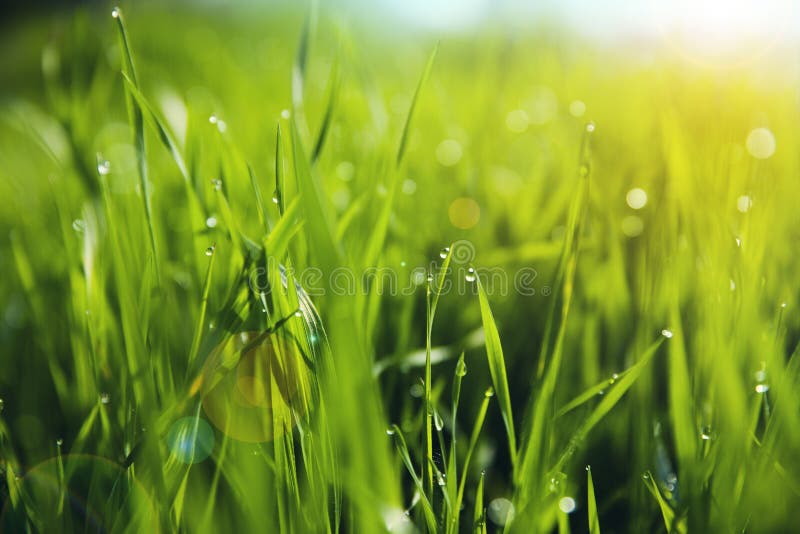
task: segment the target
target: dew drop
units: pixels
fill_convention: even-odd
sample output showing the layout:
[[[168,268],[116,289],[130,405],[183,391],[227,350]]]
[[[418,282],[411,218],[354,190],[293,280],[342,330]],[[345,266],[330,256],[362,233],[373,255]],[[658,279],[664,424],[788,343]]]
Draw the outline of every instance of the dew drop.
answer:
[[[288,120],[290,117],[290,111],[287,109],[283,109],[281,112],[281,117],[284,119]]]
[[[469,267],[465,276],[465,280],[468,282],[475,282],[476,278],[477,278],[476,273],[474,268],[470,267],[470,269]]]
[[[390,427],[386,429],[386,433],[388,436],[392,436],[396,433],[393,427]]]
[[[668,339],[670,339],[672,338],[674,334],[671,330],[667,329],[663,329],[660,334],[664,337]]]
[[[211,183],[214,187],[215,192],[216,191],[221,191],[222,187],[222,180],[220,179],[213,179],[212,178]]]
[[[485,397],[488,398],[493,397],[494,395],[494,389],[491,387],[489,387],[485,392]]]
[[[72,228],[78,233],[80,234],[84,233],[86,224],[84,220],[80,219],[75,219],[72,224]]]
[[[1,397],[0,400],[0,412],[1,414],[4,409],[4,401]]]
[[[430,283],[428,284],[433,283],[434,279],[433,274],[428,274],[427,277],[427,282]]]
[[[424,393],[424,386],[419,383],[415,383],[410,386],[409,391],[410,395],[415,398],[421,398]]]
[[[272,202],[277,205],[278,203],[279,205],[279,196],[276,194],[272,196]]]
[[[218,222],[216,217],[213,216],[209,216],[206,220],[206,226],[209,228],[214,228],[216,227]]]
[[[106,392],[102,392],[100,396],[100,401],[103,405],[107,405],[111,402],[110,394]]]
[[[99,152],[97,155],[97,170],[100,175],[104,176],[110,174],[110,162],[103,157]]]
[[[434,414],[434,424],[437,431],[441,431],[444,427],[444,423],[442,418],[438,411],[435,410],[433,416]]]
[[[596,127],[595,123],[591,121],[587,123],[585,128],[587,133],[592,133],[595,131]]]
[[[56,446],[60,448],[63,444],[63,440],[62,438],[58,438],[56,441]]]
[[[302,312],[299,310],[298,310],[294,312],[294,316],[297,317],[302,317]]]
[[[766,393],[769,389],[769,385],[764,383],[760,383],[755,386],[755,391],[760,394]]]
[[[114,7],[111,12],[111,16],[114,18],[118,18],[120,14],[120,12],[119,8],[115,7]]]
[[[591,467],[590,465],[586,465],[585,468],[586,471],[589,472],[591,471]]]
[[[214,254],[215,250],[215,245],[210,245],[205,251],[205,255],[207,256],[211,256]]]
[[[467,368],[466,364],[463,359],[460,359],[457,364],[456,367],[456,375],[462,377],[466,375],[467,373]]]
[[[712,439],[712,430],[710,426],[707,425],[702,427],[700,436],[702,440],[707,441]]]
[[[449,247],[445,247],[440,250],[439,255],[441,259],[445,259],[449,253],[450,252],[450,248]]]
[[[218,123],[218,119],[216,115],[212,114],[209,118],[209,123],[213,124],[217,124]]]

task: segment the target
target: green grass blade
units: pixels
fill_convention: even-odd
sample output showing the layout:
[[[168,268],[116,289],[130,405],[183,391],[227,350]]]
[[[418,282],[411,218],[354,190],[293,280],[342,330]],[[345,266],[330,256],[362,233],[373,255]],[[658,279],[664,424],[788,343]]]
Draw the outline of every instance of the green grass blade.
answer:
[[[587,465],[587,506],[588,516],[589,534],[600,534],[600,530],[595,493],[591,468]]]
[[[485,342],[488,364],[493,384],[497,394],[499,404],[507,435],[510,457],[513,471],[516,472],[517,447],[511,401],[506,371],[506,365],[498,330],[489,304],[487,296],[479,277],[476,277],[482,322],[485,334]]]
[[[559,458],[551,471],[562,471],[567,460],[571,457],[579,443],[581,443],[590,430],[596,426],[616,405],[635,382],[653,358],[664,341],[663,337],[657,340],[646,349],[637,363],[632,366],[625,375],[618,379],[608,390],[594,409],[573,434],[569,441],[569,445]]]
[[[395,159],[395,167],[399,167],[405,154],[412,124],[415,114],[422,88],[429,77],[438,51],[439,45],[437,44],[429,56],[422,75],[419,80],[412,98],[409,109],[401,134]]]
[[[126,99],[134,146],[136,151],[137,163],[141,189],[153,258],[158,283],[160,284],[159,256],[155,232],[153,224],[153,214],[148,173],[143,116],[141,109],[136,105],[134,97],[126,84]],[[117,22],[118,34],[122,50],[122,74],[130,80],[133,86],[138,86],[132,53],[122,12],[119,8],[113,8],[112,15]]]

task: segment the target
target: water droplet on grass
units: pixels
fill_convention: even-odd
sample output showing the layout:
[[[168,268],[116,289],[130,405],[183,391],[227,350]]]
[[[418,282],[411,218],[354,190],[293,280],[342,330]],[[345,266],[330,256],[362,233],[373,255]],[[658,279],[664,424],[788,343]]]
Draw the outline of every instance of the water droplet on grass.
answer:
[[[72,224],[72,227],[76,232],[80,234],[84,233],[86,224],[84,220],[80,219],[75,219]]]
[[[105,159],[102,155],[98,153],[97,156],[97,170],[100,175],[104,176],[109,174],[111,166],[109,161]]]
[[[449,247],[445,247],[440,250],[439,255],[441,259],[445,259],[449,253],[450,252],[450,248]]]
[[[103,405],[107,405],[110,403],[111,399],[110,394],[106,392],[102,392],[100,395],[100,401]]]
[[[742,213],[748,212],[752,206],[752,200],[750,196],[746,195],[740,195],[737,200],[737,210]]]
[[[56,446],[60,448],[63,444],[63,440],[62,438],[58,438],[56,441]]]
[[[120,12],[119,8],[115,7],[114,7],[111,12],[111,16],[114,18],[118,18],[120,14]]]
[[[457,362],[455,374],[456,373],[457,376],[464,377],[467,373],[467,367],[463,359],[462,359]]]
[[[494,396],[494,389],[491,387],[489,387],[485,392],[485,397],[489,398]]]
[[[390,427],[386,429],[386,434],[389,436],[394,436],[396,432],[395,431],[393,427]]]
[[[594,122],[591,121],[587,123],[585,128],[587,133],[591,133],[595,132],[596,128],[596,126]]]
[[[668,339],[670,339],[672,338],[674,334],[671,330],[667,329],[663,329],[660,334],[664,337]]]
[[[470,267],[470,269],[469,267],[465,276],[465,280],[468,282],[475,282],[477,277],[476,274],[475,269]]]
[[[764,383],[760,383],[755,386],[755,391],[760,394],[766,393],[769,389],[769,385]]]
[[[433,416],[434,414],[434,424],[437,431],[441,431],[444,427],[444,423],[442,418],[438,411],[435,410]]]
[[[206,226],[209,228],[215,228],[217,225],[217,218],[213,216],[209,216],[206,220]]]
[[[214,187],[215,192],[216,191],[221,191],[222,187],[222,180],[220,179],[213,179],[212,178],[211,183]]]
[[[211,256],[214,254],[215,250],[215,245],[210,245],[205,251],[205,255],[207,256]]]
[[[289,119],[291,115],[289,110],[287,109],[283,109],[281,112],[281,116],[282,118],[287,120]]]
[[[702,427],[700,436],[702,440],[708,441],[707,440],[712,440],[712,428],[708,425]]]

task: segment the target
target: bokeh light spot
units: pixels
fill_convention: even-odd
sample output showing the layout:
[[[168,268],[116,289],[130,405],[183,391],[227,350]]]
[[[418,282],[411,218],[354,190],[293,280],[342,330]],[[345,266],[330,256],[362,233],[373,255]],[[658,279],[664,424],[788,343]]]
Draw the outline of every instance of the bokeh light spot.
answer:
[[[746,142],[746,147],[749,153],[754,157],[758,159],[768,159],[776,152],[776,140],[774,134],[766,128],[755,128],[748,134]]]
[[[462,197],[454,200],[450,205],[448,213],[451,224],[457,228],[466,230],[475,226],[480,219],[481,212],[480,207],[474,199],[467,197]]]
[[[643,208],[646,204],[648,199],[647,194],[643,189],[639,188],[633,188],[627,192],[626,197],[626,202],[630,208],[637,210]]]
[[[212,453],[214,445],[214,431],[205,419],[197,417],[184,417],[174,422],[167,433],[167,441],[169,450],[176,459],[182,463],[189,464],[202,462]]]
[[[461,159],[463,154],[463,150],[460,143],[453,139],[445,139],[436,147],[436,157],[440,164],[444,166],[455,166]]]

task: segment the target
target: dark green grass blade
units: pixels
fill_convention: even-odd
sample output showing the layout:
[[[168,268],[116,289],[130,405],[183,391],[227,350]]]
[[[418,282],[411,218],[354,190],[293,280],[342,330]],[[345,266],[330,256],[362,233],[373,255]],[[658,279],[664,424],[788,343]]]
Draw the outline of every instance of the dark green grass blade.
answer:
[[[591,468],[587,465],[587,510],[588,516],[589,534],[600,534],[600,530],[595,493]]]

